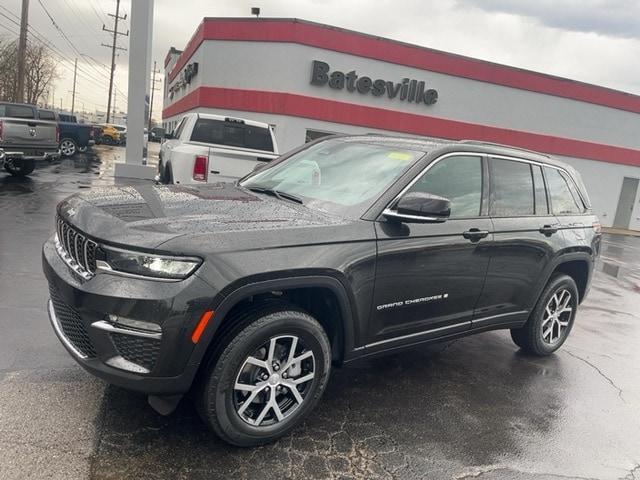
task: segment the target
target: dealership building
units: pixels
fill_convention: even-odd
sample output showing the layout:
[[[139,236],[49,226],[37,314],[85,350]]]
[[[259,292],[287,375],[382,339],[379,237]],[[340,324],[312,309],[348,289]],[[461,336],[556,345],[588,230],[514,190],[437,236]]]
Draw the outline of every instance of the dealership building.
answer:
[[[164,126],[171,130],[186,112],[212,113],[267,122],[273,126],[281,153],[326,134],[377,132],[451,139],[470,139],[506,144],[551,154],[574,166],[582,175],[590,194],[594,210],[604,225],[640,230],[640,96],[580,82],[502,65],[316,23],[293,19],[204,18],[183,51],[172,48],[165,57]]]

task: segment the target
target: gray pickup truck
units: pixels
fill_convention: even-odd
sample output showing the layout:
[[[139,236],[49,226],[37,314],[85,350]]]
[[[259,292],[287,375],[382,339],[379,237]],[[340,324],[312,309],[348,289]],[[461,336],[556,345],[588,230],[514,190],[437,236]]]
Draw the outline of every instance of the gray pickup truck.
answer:
[[[0,165],[10,174],[16,176],[25,176],[34,171],[36,161],[46,160],[59,157],[59,130],[56,121],[47,121],[39,119],[37,107],[32,105],[0,102]]]

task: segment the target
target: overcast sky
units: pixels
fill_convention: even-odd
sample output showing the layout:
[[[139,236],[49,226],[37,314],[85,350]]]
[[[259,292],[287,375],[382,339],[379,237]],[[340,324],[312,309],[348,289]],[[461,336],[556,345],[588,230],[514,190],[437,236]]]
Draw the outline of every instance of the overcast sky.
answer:
[[[162,71],[164,58],[170,45],[182,50],[204,16],[249,16],[251,6],[261,6],[263,17],[294,17],[328,24],[464,55],[601,85],[640,95],[640,0],[378,0],[366,2],[359,0],[155,0],[155,12],[153,56]],[[64,108],[70,109],[73,60],[80,52],[79,64],[81,69],[77,89],[79,102],[88,110],[106,109],[110,50],[99,45],[111,42],[108,34],[101,31],[103,22],[111,29],[113,23],[106,13],[115,11],[116,0],[31,0],[29,24],[66,59],[60,63],[60,78],[55,86],[56,105],[62,99]],[[12,36],[19,29],[12,21],[19,15],[21,0],[0,0],[0,35]],[[124,107],[127,84],[127,52],[120,52],[116,72],[117,104]],[[41,1],[69,40],[64,39],[44,12]],[[160,118],[162,94],[157,90],[154,111]],[[122,0],[121,11],[129,14],[131,0]],[[120,46],[128,47],[128,38],[121,37]]]

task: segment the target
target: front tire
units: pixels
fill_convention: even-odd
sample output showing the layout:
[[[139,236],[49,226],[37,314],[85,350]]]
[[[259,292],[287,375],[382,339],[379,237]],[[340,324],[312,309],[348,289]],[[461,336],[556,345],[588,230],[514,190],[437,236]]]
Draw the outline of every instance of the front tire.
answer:
[[[575,281],[570,277],[564,274],[557,274],[552,277],[543,291],[527,322],[523,327],[511,330],[511,336],[515,344],[528,353],[540,356],[548,356],[560,348],[568,336],[573,326],[578,305],[579,294]]]
[[[23,177],[28,175],[34,171],[35,167],[35,163],[33,160],[15,159],[11,159],[6,161],[4,167],[7,172],[14,176],[19,177]]]
[[[326,387],[330,373],[330,343],[322,326],[309,314],[286,305],[271,306],[246,312],[231,320],[239,326],[224,339],[220,354],[212,359],[208,368],[204,373],[201,391],[198,399],[200,415],[220,438],[233,445],[244,447],[256,446],[274,441],[290,432],[308,415],[318,402]]]
[[[63,138],[60,143],[60,152],[63,157],[73,157],[77,153],[78,149],[78,145],[73,139],[69,138]]]

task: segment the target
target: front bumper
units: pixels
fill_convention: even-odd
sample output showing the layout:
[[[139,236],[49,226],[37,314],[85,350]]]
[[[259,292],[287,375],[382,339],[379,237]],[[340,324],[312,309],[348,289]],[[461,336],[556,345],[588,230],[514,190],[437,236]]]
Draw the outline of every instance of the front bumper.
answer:
[[[190,336],[199,318],[209,305],[211,287],[194,275],[181,282],[160,282],[146,279],[121,277],[111,273],[100,273],[88,280],[83,279],[62,260],[57,252],[52,238],[43,246],[43,268],[49,284],[51,298],[48,305],[49,317],[54,331],[71,356],[86,370],[112,384],[152,395],[181,395],[190,389],[201,359],[195,355]],[[158,325],[157,330],[131,328],[131,321]],[[120,324],[118,319],[127,319],[129,325]]]

